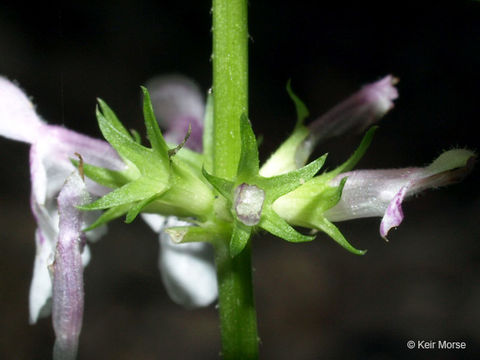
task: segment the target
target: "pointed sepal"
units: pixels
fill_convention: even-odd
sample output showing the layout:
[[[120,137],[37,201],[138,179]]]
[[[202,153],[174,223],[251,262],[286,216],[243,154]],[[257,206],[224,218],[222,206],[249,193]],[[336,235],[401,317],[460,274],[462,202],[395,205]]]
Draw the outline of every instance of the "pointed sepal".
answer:
[[[230,255],[232,258],[240,254],[248,243],[252,232],[252,227],[244,224],[240,220],[235,220],[235,221],[229,247]]]
[[[308,109],[304,103],[293,91],[291,87],[291,81],[290,79],[287,83],[286,89],[289,96],[294,103],[295,105],[297,115],[297,119],[296,128],[303,126],[304,121],[309,115],[309,111]]]
[[[205,169],[206,168],[202,168],[202,173],[203,175],[212,186],[224,197],[231,202],[233,194],[234,184],[232,181],[226,180],[219,177],[217,177],[208,173]]]
[[[250,122],[245,114],[242,114],[240,121],[241,149],[241,153],[237,173],[237,179],[240,183],[254,176],[258,175],[259,169],[259,158],[257,142],[253,131]]]
[[[324,218],[318,218],[313,225],[318,229],[324,232],[328,235],[341,246],[348,251],[354,254],[359,255],[364,255],[367,250],[361,250],[357,249],[350,244],[345,238],[338,228],[332,223],[323,217]]]
[[[276,236],[281,238],[289,242],[295,243],[312,241],[316,237],[301,234],[297,231],[275,212],[270,209],[265,209],[263,215],[262,219],[259,225],[261,228]]]
[[[164,183],[163,184],[158,182],[154,179],[146,177],[139,177],[137,180],[130,182],[122,187],[115,190],[109,193],[103,197],[87,205],[84,205],[78,208],[85,210],[96,210],[107,209],[113,207],[147,199],[155,195],[159,195],[166,191],[169,187],[169,185]]]
[[[328,172],[328,176],[332,178],[336,176],[341,173],[347,172],[354,168],[364,155],[368,149],[373,139],[375,133],[379,126],[372,126],[365,134],[362,139],[362,140],[357,148],[347,161],[346,161],[331,172]]]
[[[153,108],[148,90],[143,86],[141,87],[143,94],[143,111],[146,129],[148,138],[153,150],[160,156],[165,157],[169,150],[164,138],[162,134],[154,113]]]

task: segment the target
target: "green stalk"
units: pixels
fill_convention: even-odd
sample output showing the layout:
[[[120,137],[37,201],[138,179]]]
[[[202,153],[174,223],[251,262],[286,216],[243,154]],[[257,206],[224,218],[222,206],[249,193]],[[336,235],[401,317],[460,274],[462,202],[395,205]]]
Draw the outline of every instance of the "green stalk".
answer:
[[[256,314],[253,293],[251,267],[251,257],[250,244],[238,255],[232,259],[230,255],[228,242],[219,242],[215,247],[215,256],[219,288],[219,311],[221,327],[222,353],[223,360],[243,359],[248,360],[258,359],[258,339],[256,321]]]
[[[236,174],[240,153],[240,116],[244,113],[248,115],[248,42],[247,19],[247,0],[213,0],[213,85],[214,109],[214,175],[228,179],[232,179]]]
[[[240,118],[242,114],[248,114],[248,49],[247,0],[213,0],[213,76],[214,122],[213,171],[216,176],[231,180],[236,176],[240,154]],[[222,356],[224,360],[243,359],[258,359],[258,339],[252,281],[251,254],[250,244],[238,255],[232,259],[229,250],[229,238],[215,244],[215,254],[219,292],[219,311],[222,345]]]

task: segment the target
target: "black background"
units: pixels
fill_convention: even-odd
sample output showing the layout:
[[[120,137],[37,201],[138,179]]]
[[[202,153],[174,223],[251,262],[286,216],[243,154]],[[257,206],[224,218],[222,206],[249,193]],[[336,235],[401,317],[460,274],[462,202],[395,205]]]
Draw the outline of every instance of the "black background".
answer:
[[[356,247],[370,249],[364,257],[351,256],[324,235],[309,244],[294,245],[266,236],[254,240],[255,281],[262,359],[406,359],[417,358],[454,359],[471,358],[480,351],[480,254],[479,177],[477,168],[462,184],[427,193],[405,204],[405,223],[391,234],[387,244],[378,235],[379,218],[340,223],[340,228]],[[480,35],[480,3],[454,0],[442,5],[422,1],[422,6],[394,2],[382,7],[367,4],[352,6],[313,5],[308,2],[250,2],[250,116],[256,133],[265,136],[260,153],[264,160],[293,128],[296,113],[284,89],[290,77],[295,90],[309,107],[313,119],[364,84],[391,73],[400,78],[400,96],[393,111],[386,116],[360,168],[379,168],[426,165],[444,150],[457,146],[478,150]],[[211,64],[210,3],[199,1],[166,2],[158,1],[84,1],[78,4],[60,3],[35,10],[22,2],[0,4],[0,74],[18,81],[32,98],[44,120],[99,137],[94,116],[95,97],[105,99],[127,126],[143,131],[139,86],[155,75],[178,72],[194,78],[205,91],[211,86]],[[86,270],[86,309],[78,359],[217,359],[220,347],[216,308],[187,311],[172,303],[164,291],[156,265],[158,248],[155,236],[140,220],[128,226],[119,221],[110,226],[110,234],[92,247],[92,261]],[[34,255],[34,221],[29,212],[28,146],[0,139],[0,359],[49,359],[54,341],[49,317],[32,326],[28,326],[28,292]],[[405,345],[408,339],[466,341],[467,351],[409,351]],[[361,138],[350,136],[323,145],[318,154],[329,151],[328,167],[332,167],[350,155]]]

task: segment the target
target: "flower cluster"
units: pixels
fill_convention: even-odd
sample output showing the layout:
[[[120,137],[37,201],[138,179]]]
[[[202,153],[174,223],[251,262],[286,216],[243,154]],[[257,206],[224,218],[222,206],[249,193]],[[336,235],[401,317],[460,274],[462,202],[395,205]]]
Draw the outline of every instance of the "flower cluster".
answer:
[[[0,136],[30,144],[31,209],[38,226],[35,235],[36,253],[30,291],[30,322],[35,323],[39,317],[48,316],[51,312],[58,341],[55,349],[58,359],[68,356],[75,358],[83,311],[83,267],[88,264],[90,257],[87,241],[95,241],[106,233],[106,227],[102,226],[88,232],[82,231],[96,222],[101,214],[97,211],[92,212],[78,211],[77,207],[88,203],[93,199],[108,194],[112,188],[100,185],[88,178],[82,179],[74,164],[78,153],[86,164],[102,167],[106,171],[133,172],[132,165],[127,164],[107,142],[89,137],[58,126],[47,124],[37,115],[33,104],[18,86],[5,78],[0,77]],[[159,266],[162,271],[162,277],[169,294],[174,301],[187,307],[205,306],[214,301],[217,295],[215,270],[213,264],[213,257],[209,244],[203,243],[172,245],[163,229],[168,226],[185,224],[171,218],[167,219],[161,215],[145,214],[144,219],[159,236],[160,247]]]
[[[333,170],[317,174],[325,162],[325,155],[306,164],[316,145],[346,132],[365,130],[393,108],[393,101],[399,96],[395,87],[397,80],[390,75],[364,87],[328,112],[308,125],[303,124],[309,112],[288,85],[288,91],[297,109],[297,124],[292,134],[264,164],[260,166],[256,139],[246,115],[241,118],[241,151],[237,174],[234,179],[223,179],[212,173],[213,136],[212,123],[212,96],[205,107],[202,94],[191,81],[179,76],[162,77],[151,81],[144,90],[143,110],[150,148],[142,145],[139,137],[125,129],[111,109],[100,99],[97,117],[101,132],[108,143],[41,121],[28,97],[14,83],[0,77],[0,135],[30,144],[31,208],[38,226],[35,236],[37,249],[30,293],[30,316],[32,324],[51,311],[56,338],[54,358],[75,358],[82,321],[83,307],[83,269],[90,257],[87,241],[94,241],[106,232],[105,223],[126,214],[126,222],[132,222],[139,213],[159,236],[160,248],[159,266],[168,292],[174,301],[188,307],[209,305],[218,297],[211,242],[229,241],[231,257],[238,255],[247,244],[253,231],[260,228],[290,242],[312,241],[315,236],[301,234],[292,226],[300,226],[326,233],[343,247],[356,254],[364,254],[347,242],[334,222],[363,217],[381,217],[380,233],[385,239],[390,229],[403,221],[402,203],[406,198],[426,189],[458,182],[471,168],[475,154],[468,150],[456,149],[445,152],[428,166],[393,170],[353,170],[372,140],[375,126],[367,131],[359,147],[347,161]],[[163,135],[158,123],[167,130]]]

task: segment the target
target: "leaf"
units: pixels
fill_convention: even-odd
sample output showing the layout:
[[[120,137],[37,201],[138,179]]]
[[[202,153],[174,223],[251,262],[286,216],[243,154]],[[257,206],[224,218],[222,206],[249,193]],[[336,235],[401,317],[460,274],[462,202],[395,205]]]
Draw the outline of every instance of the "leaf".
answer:
[[[97,98],[102,114],[118,131],[122,133],[128,137],[130,137],[130,133],[127,131],[111,108],[101,99]]]
[[[352,246],[345,238],[338,228],[332,223],[325,218],[321,218],[323,219],[318,219],[314,225],[315,227],[324,232],[328,235],[334,240],[341,246],[345,249],[354,254],[359,255],[364,255],[366,252],[366,250],[359,250]]]
[[[378,129],[378,126],[372,126],[365,134],[360,144],[350,158],[345,162],[334,170],[328,173],[329,177],[333,178],[339,174],[345,172],[349,171],[355,167],[355,166],[360,160],[362,158],[369,147],[373,139],[375,131]]]
[[[173,242],[178,244],[182,243],[197,242],[208,242],[213,243],[218,240],[224,241],[224,240],[227,235],[224,231],[217,226],[184,226],[180,227],[169,227],[164,230],[171,238]]]
[[[238,182],[242,182],[247,179],[258,174],[259,170],[259,161],[258,148],[255,136],[250,123],[245,113],[241,115],[240,123],[241,151],[239,163],[237,172],[237,176]]]
[[[341,180],[338,186],[333,187],[327,185],[323,191],[319,195],[316,199],[322,199],[318,201],[314,201],[316,204],[316,212],[320,212],[322,213],[329,209],[333,207],[340,201],[344,186],[348,178],[344,176]]]
[[[301,234],[292,227],[283,219],[277,214],[273,210],[266,208],[263,212],[261,222],[260,220],[259,226],[270,233],[287,241],[295,243],[311,241],[316,237],[312,236],[309,236]]]
[[[123,157],[129,160],[137,166],[142,173],[153,172],[152,176],[158,175],[161,172],[166,170],[166,163],[160,158],[150,149],[148,149],[138,144],[128,135],[124,131],[120,130],[110,121],[102,115],[97,108],[97,117],[101,132],[105,138],[115,149]]]
[[[124,204],[122,205],[116,206],[109,209],[104,212],[103,213],[96,221],[82,231],[88,231],[92,230],[113,220],[121,216],[126,213],[131,205],[129,204]]]
[[[134,220],[138,215],[141,211],[144,208],[152,202],[159,198],[164,192],[165,191],[158,193],[146,199],[142,200],[138,202],[134,205],[129,208],[125,221],[128,224],[134,221]]]
[[[252,232],[252,227],[244,225],[244,224],[237,220],[235,222],[230,243],[230,255],[232,258],[236,256],[241,253],[247,244]]]
[[[205,169],[206,168],[202,168],[202,173],[203,175],[212,186],[224,197],[228,200],[231,201],[233,196],[233,191],[234,183],[230,181],[209,174]]]
[[[303,102],[293,91],[291,87],[291,80],[288,80],[286,88],[288,93],[288,94],[292,100],[294,102],[297,114],[297,119],[296,128],[303,126],[303,123],[305,119],[309,116],[309,112],[306,106]]]
[[[116,171],[84,163],[83,165],[84,173],[86,176],[99,184],[107,187],[112,189],[120,187],[131,180],[131,178],[128,173],[128,171]],[[71,159],[72,164],[77,168],[79,164],[79,161],[75,159]]]
[[[150,178],[145,177],[141,177],[107,194],[101,198],[89,204],[78,207],[83,210],[94,210],[105,209],[146,199],[152,196],[163,192],[168,189],[168,185],[159,182]]]
[[[291,171],[287,173],[268,178],[260,178],[258,182],[262,188],[266,190],[267,197],[269,202],[272,202],[279,197],[288,193],[294,190],[309,180],[318,172],[325,162],[326,154],[300,169]]]
[[[151,101],[150,96],[147,89],[142,86],[141,88],[143,92],[144,96],[143,103],[143,110],[146,129],[148,138],[151,144],[154,151],[158,153],[162,157],[166,157],[169,149],[162,134],[155,116],[154,113]]]

